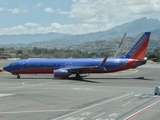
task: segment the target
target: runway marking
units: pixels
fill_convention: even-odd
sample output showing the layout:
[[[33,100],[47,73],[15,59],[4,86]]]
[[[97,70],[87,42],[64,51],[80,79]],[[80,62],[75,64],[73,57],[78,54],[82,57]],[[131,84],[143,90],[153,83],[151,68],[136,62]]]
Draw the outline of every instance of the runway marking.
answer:
[[[160,100],[158,101],[157,101],[154,103],[140,110],[126,118],[123,120],[131,120],[142,114],[155,106],[159,104],[160,104]]]
[[[94,117],[92,117],[92,119],[96,118],[104,114],[106,114],[104,113],[106,112],[102,113]]]
[[[21,83],[24,85],[26,82]]]
[[[142,98],[146,98],[150,96],[148,95],[144,95],[146,96],[142,96]]]
[[[0,97],[10,96],[14,94],[0,94]]]
[[[92,112],[87,112],[80,114],[83,116],[87,116],[92,114]]]
[[[135,95],[135,97],[138,97],[142,95],[142,93]]]
[[[61,82],[46,82],[42,83],[36,82],[38,83],[26,82],[21,83],[24,85],[56,85],[60,83]]]
[[[121,106],[125,106],[131,103],[132,102],[129,102],[124,104]]]
[[[59,84],[61,82],[41,82],[38,84]]]
[[[133,92],[131,92],[131,93],[120,96],[106,101],[92,105],[93,106],[86,107],[77,111],[71,113],[58,117],[54,119],[51,120],[56,120],[61,119],[70,115],[72,115],[85,110],[98,106],[112,101],[117,100],[122,98],[133,94]]]
[[[65,111],[69,111],[78,110],[76,109],[64,109],[60,110],[40,110],[26,111],[19,111],[5,112],[0,112],[0,114],[16,114],[29,113],[37,113],[50,112],[56,112]]]
[[[116,117],[120,114],[118,113],[113,113],[108,116],[110,117]]]

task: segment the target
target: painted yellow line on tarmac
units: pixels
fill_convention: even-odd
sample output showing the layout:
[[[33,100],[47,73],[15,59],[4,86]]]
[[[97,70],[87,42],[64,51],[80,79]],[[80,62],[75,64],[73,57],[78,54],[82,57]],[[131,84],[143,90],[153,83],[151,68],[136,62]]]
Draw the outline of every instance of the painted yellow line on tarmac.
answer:
[[[22,85],[32,85],[30,84],[34,85],[32,84],[39,85],[66,85],[64,86],[68,85],[67,86],[71,84],[75,84],[74,83],[66,82],[39,82],[35,83],[29,82],[23,82]],[[87,82],[79,82],[81,83],[76,82],[76,85],[81,84],[85,84]]]

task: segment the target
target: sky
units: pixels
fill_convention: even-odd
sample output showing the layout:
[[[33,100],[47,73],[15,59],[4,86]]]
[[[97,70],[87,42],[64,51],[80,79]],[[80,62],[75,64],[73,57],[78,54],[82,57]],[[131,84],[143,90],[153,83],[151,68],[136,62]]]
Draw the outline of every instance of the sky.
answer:
[[[0,0],[0,35],[9,34],[9,35],[14,34],[32,34],[43,33],[54,32],[70,34],[84,34],[92,32],[104,31],[114,27],[114,26],[118,25],[138,19],[142,17],[152,18],[156,19],[160,19],[160,13],[159,15],[160,7],[160,0]]]

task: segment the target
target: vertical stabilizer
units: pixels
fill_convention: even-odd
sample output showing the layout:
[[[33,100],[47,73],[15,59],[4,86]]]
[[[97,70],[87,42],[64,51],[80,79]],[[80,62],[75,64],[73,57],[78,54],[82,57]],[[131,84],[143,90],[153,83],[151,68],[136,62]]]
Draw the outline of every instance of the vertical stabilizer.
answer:
[[[146,54],[147,49],[148,45],[148,44],[150,37],[151,32],[145,32],[142,36],[132,48],[125,54],[121,56],[118,57],[122,58],[126,58],[135,59],[143,60]]]

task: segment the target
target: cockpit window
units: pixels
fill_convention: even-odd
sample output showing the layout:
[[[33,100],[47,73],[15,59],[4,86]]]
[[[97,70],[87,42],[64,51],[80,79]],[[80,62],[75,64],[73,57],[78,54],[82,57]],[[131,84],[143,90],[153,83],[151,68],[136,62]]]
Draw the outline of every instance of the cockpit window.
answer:
[[[11,62],[10,66],[14,66],[16,64],[12,63]]]

